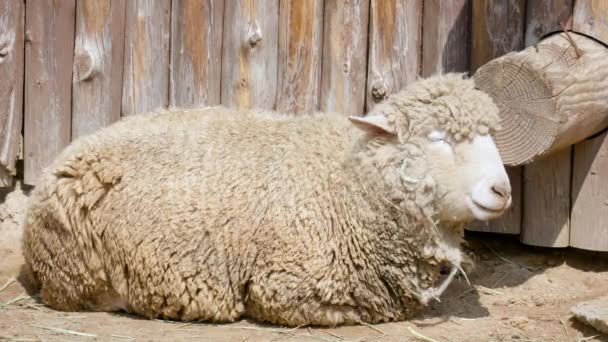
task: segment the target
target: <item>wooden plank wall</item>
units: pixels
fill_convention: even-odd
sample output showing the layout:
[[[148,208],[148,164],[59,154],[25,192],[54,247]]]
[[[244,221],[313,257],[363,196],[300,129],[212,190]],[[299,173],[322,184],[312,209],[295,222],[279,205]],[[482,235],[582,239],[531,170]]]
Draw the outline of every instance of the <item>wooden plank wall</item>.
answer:
[[[572,194],[571,196],[572,206],[570,240],[570,246],[597,251],[608,251],[608,130],[574,146]],[[577,0],[574,7],[573,24],[574,30],[588,35],[608,45],[608,1],[602,0]]]
[[[81,0],[76,3],[76,24],[73,71],[72,78],[72,122],[71,129],[72,139],[88,134],[121,118],[121,94],[123,71],[123,60],[124,44],[115,44],[124,36],[125,28],[125,0],[116,0],[109,2],[102,2],[95,0]]]
[[[71,141],[71,101],[72,67],[74,47],[75,7],[75,0],[63,1],[26,1],[25,68],[24,125],[25,183],[34,185],[42,169],[48,165],[56,155]]]
[[[524,202],[522,225],[524,227],[521,238],[524,243],[532,245],[548,247],[565,247],[569,245],[570,223],[571,156],[571,147],[556,154],[524,166],[523,190]],[[526,18],[526,46],[532,45],[545,36],[553,32],[562,30],[561,24],[568,26],[572,13],[572,1],[565,0],[560,2],[534,1],[528,1],[528,12]]]
[[[41,170],[71,140],[114,122],[125,115],[170,107],[192,107],[221,104],[241,108],[265,108],[294,113],[305,113],[321,110],[361,116],[380,101],[421,76],[426,77],[438,72],[473,71],[488,60],[535,43],[547,34],[561,30],[560,23],[608,43],[608,2],[601,0],[288,0],[84,0],[40,1],[0,0],[0,74],[7,75],[9,81],[0,83],[0,186],[11,185],[22,132],[24,137],[25,183],[34,184]],[[597,227],[608,222],[608,187],[602,186],[602,179],[608,179],[606,132],[556,155],[528,166],[509,170],[513,189],[514,205],[506,216],[487,225],[475,225],[471,229],[491,232],[521,234],[523,243],[556,247],[569,245],[596,250],[608,250],[608,236]]]
[[[471,69],[472,73],[479,67],[489,61],[506,53],[522,49],[524,41],[524,21],[526,10],[526,0],[481,0],[472,2],[472,21],[471,30],[472,38],[471,61]],[[517,234],[521,233],[522,205],[522,167],[507,168],[512,188],[512,206],[504,216],[488,223],[479,222],[471,227],[471,230],[500,233]]]
[[[0,0],[0,74],[3,78],[0,84],[0,187],[12,186],[13,178],[16,174],[15,162],[18,156],[22,125],[23,82],[24,72],[24,26],[25,20],[24,3],[20,0]]]

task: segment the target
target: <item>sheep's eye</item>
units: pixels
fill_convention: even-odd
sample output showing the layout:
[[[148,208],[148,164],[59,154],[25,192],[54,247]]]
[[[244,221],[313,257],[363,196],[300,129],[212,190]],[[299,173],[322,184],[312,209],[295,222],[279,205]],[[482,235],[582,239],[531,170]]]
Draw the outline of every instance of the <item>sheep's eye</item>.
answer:
[[[432,131],[428,136],[429,140],[432,142],[448,142],[447,136],[445,133],[437,131]]]

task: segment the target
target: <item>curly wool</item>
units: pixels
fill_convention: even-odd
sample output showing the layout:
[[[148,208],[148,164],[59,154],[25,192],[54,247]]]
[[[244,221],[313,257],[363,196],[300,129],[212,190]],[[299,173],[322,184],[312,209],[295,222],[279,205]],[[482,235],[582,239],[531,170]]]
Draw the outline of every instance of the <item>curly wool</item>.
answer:
[[[46,171],[31,197],[25,225],[24,255],[33,280],[40,285],[42,301],[59,310],[125,310],[146,316],[180,320],[233,321],[245,316],[268,322],[295,326],[303,324],[324,325],[385,322],[409,318],[445,289],[461,260],[459,231],[433,222],[436,185],[424,167],[424,156],[418,146],[430,124],[450,130],[469,121],[481,123],[480,106],[472,104],[471,82],[446,75],[447,86],[436,77],[395,95],[377,108],[407,127],[407,138],[400,144],[386,137],[369,137],[353,127],[344,116],[332,114],[286,117],[263,111],[241,112],[220,107],[132,116],[70,145]],[[439,271],[447,265],[453,269],[445,280]],[[464,106],[477,111],[453,110],[452,106]],[[435,82],[441,90],[430,89]]]
[[[440,128],[451,134],[457,142],[466,139],[471,139],[477,134],[492,134],[499,129],[499,122],[498,109],[489,96],[480,90],[475,89],[474,80],[466,78],[464,74],[452,74],[439,75],[412,83],[404,89],[390,96],[384,101],[373,108],[371,113],[378,112],[387,116],[390,122],[396,123],[401,135],[401,142],[407,140],[407,136],[418,136],[420,132],[435,128]]]

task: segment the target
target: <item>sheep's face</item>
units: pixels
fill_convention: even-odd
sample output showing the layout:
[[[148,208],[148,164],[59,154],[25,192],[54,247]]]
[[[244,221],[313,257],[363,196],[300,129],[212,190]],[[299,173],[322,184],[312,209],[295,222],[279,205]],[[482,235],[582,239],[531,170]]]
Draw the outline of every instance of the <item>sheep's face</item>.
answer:
[[[401,183],[409,191],[415,191],[422,184],[434,184],[435,213],[441,221],[456,222],[469,221],[473,219],[488,221],[499,216],[511,205],[511,190],[509,180],[495,144],[489,134],[477,134],[457,142],[452,135],[438,129],[420,130],[406,139],[400,138],[399,130],[382,115],[373,115],[362,118],[351,117],[351,121],[358,127],[372,134],[393,135],[397,139],[392,139],[395,149],[403,152],[405,156],[400,167],[394,171],[401,179]]]
[[[426,141],[420,144],[425,156],[428,171],[436,183],[439,219],[443,221],[466,221],[471,219],[486,220],[492,219],[502,215],[511,204],[511,189],[509,180],[498,151],[490,135],[476,135],[472,138],[456,142],[450,135],[438,130],[433,130],[426,135]]]

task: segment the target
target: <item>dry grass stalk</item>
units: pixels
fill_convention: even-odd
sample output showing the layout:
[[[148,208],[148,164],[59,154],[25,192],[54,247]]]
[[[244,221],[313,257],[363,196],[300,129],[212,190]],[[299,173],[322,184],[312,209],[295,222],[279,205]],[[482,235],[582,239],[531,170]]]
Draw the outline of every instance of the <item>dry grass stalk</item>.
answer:
[[[14,277],[10,277],[5,284],[0,288],[0,292],[4,291],[9,286],[16,281],[16,278]]]
[[[410,327],[408,327],[408,329],[413,336],[420,340],[428,342],[440,342],[436,340],[426,336],[418,332],[412,328]]]

